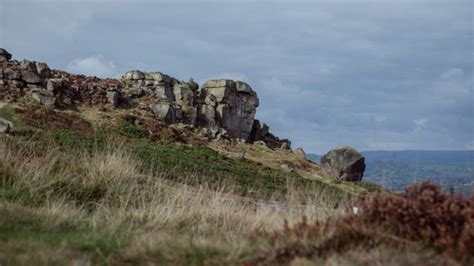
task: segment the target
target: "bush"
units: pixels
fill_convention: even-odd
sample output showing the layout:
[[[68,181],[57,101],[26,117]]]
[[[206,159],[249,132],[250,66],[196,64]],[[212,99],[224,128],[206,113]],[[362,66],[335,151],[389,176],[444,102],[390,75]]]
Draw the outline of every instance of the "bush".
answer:
[[[407,187],[405,193],[381,192],[363,197],[357,206],[358,212],[354,213],[352,207],[341,217],[323,222],[317,221],[310,223],[303,217],[302,221],[291,227],[286,224],[283,230],[274,232],[256,232],[258,238],[263,237],[270,244],[271,249],[260,254],[253,262],[257,263],[268,262],[287,263],[298,257],[314,258],[319,257],[325,257],[359,248],[369,250],[378,246],[396,249],[428,250],[435,253],[455,260],[459,262],[468,263],[473,261],[474,239],[474,197],[469,199],[461,194],[450,194],[443,192],[440,187],[429,182],[423,182],[417,185]]]
[[[455,258],[459,259],[467,255],[474,250],[474,196],[470,200],[461,194],[448,194],[442,191],[441,187],[426,181],[418,185],[407,187],[405,193],[400,195],[384,192],[371,197],[364,198],[361,203],[362,214],[351,218],[362,225],[383,227],[396,236],[413,241],[418,241],[427,246],[446,253]]]

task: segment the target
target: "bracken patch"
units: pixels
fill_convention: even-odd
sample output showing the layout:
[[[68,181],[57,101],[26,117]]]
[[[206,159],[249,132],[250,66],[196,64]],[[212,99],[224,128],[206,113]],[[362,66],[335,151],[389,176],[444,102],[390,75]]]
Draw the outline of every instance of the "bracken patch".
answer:
[[[28,124],[39,128],[48,129],[54,128],[73,131],[77,131],[85,133],[89,133],[93,132],[93,128],[87,121],[80,117],[76,115],[62,112],[57,112],[53,110],[49,109],[44,109],[40,108],[34,109],[24,109],[16,108],[15,112],[24,122]]]
[[[451,194],[443,192],[439,186],[426,181],[416,185],[407,187],[405,193],[380,192],[370,196],[362,197],[357,206],[359,211],[355,214],[351,209],[343,216],[323,222],[317,221],[310,223],[304,216],[301,222],[290,228],[287,223],[282,230],[274,232],[256,232],[254,237],[266,239],[271,248],[263,252],[252,260],[247,262],[248,265],[261,264],[287,264],[299,257],[312,258],[326,257],[339,254],[362,247],[367,250],[377,247],[384,247],[397,250],[411,248],[415,250],[427,250],[436,254],[461,263],[472,263],[474,246],[474,197],[469,198],[460,194]]]

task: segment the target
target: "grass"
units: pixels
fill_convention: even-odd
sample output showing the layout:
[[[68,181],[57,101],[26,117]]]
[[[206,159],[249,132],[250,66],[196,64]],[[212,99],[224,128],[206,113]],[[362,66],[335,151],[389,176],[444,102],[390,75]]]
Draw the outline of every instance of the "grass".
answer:
[[[110,264],[114,261],[153,261],[160,259],[172,264],[201,264],[209,260],[223,262],[229,259],[236,261],[242,256],[252,251],[244,234],[255,229],[276,228],[286,219],[296,221],[301,214],[320,219],[333,212],[332,207],[327,207],[322,203],[292,208],[291,202],[287,202],[289,209],[274,209],[270,207],[258,207],[254,201],[223,190],[215,190],[203,185],[199,186],[174,182],[166,176],[167,172],[157,175],[158,171],[153,168],[146,172],[144,166],[150,163],[137,157],[135,152],[120,146],[106,145],[104,149],[90,151],[63,146],[67,141],[62,141],[60,145],[32,145],[28,147],[18,145],[15,139],[1,137],[0,142],[0,151],[4,156],[1,160],[2,184],[0,191],[0,233],[0,249],[6,248],[12,256],[0,257],[0,262],[8,263],[15,262],[23,253],[10,245],[12,240],[25,245],[49,247],[48,252],[61,247],[83,259],[87,258],[92,263]],[[241,253],[235,254],[232,243],[236,240],[246,244]],[[122,257],[124,248],[129,255]],[[215,244],[223,240],[222,246]],[[155,248],[150,250],[149,244]]]
[[[15,121],[15,131],[13,136],[0,136],[0,229],[0,264],[55,264],[62,265],[70,261],[99,264],[146,263],[159,261],[168,264],[200,265],[210,263],[234,263],[251,254],[255,248],[246,234],[257,229],[276,229],[285,219],[296,222],[302,214],[319,220],[334,213],[334,202],[327,201],[327,194],[318,186],[296,174],[291,174],[244,159],[230,159],[207,147],[180,145],[172,143],[151,141],[133,129],[120,125],[116,128],[97,128],[93,134],[57,129],[37,129],[12,115],[13,108],[2,109],[2,115]],[[256,203],[261,201],[280,200],[279,208]],[[29,134],[18,134],[27,127]],[[304,185],[304,190],[298,191],[297,187]],[[57,250],[68,255],[57,254]]]
[[[281,152],[272,152],[264,147],[239,147],[246,150],[246,156],[240,158],[214,147],[194,146],[151,140],[145,131],[129,124],[118,124],[114,127],[96,127],[93,132],[81,132],[48,127],[36,128],[15,117],[13,108],[0,108],[0,115],[14,122],[15,130],[11,136],[0,135],[0,255],[0,265],[206,265],[276,264],[275,258],[285,258],[285,264],[302,265],[369,264],[373,262],[380,264],[434,265],[438,262],[449,265],[461,262],[445,256],[428,245],[403,246],[373,245],[360,231],[340,230],[337,225],[350,214],[350,207],[358,202],[357,197],[361,192],[379,190],[366,183],[351,184],[331,181],[312,175],[311,171],[286,173],[277,166],[283,159],[287,164],[306,166]],[[301,224],[324,225],[325,230],[317,234],[301,236],[302,228]],[[314,247],[324,248],[324,257],[313,256]],[[397,237],[397,233],[387,230],[388,237]],[[262,232],[276,232],[276,239]],[[257,162],[257,157],[263,155],[264,159]],[[367,222],[368,227],[378,227]]]

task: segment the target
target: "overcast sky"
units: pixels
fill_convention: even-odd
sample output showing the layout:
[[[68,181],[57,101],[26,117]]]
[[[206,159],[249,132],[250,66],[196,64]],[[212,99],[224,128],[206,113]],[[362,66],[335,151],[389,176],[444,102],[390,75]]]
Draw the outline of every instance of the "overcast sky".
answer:
[[[229,78],[246,81],[256,90],[261,104],[257,111],[257,118],[268,123],[271,130],[280,137],[292,139],[293,147],[303,147],[307,152],[322,153],[338,145],[350,145],[360,150],[439,149],[474,149],[473,32],[473,0],[413,0],[341,1],[335,0],[303,2],[293,1],[229,1],[224,0],[211,2],[174,1],[170,2],[129,0],[113,1],[100,0],[78,1],[71,0],[45,1],[0,0],[0,47],[6,48],[17,59],[30,59],[47,62],[52,67],[78,73],[108,77],[115,77],[128,70],[161,71],[182,80],[192,77],[201,84],[208,79]]]

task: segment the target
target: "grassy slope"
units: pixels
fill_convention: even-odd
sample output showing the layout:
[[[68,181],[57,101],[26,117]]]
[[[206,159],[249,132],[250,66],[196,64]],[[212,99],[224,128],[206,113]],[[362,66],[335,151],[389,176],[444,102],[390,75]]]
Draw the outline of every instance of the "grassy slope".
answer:
[[[91,133],[64,130],[24,121],[15,115],[11,105],[0,109],[0,116],[15,122],[14,136],[0,136],[0,194],[0,251],[0,262],[26,264],[35,261],[46,264],[53,263],[61,264],[71,255],[75,260],[109,264],[116,260],[123,262],[130,260],[147,261],[149,240],[153,243],[151,258],[171,263],[200,263],[207,260],[226,261],[237,261],[251,252],[253,246],[245,236],[255,228],[275,228],[285,220],[296,221],[302,215],[322,218],[333,212],[333,207],[343,200],[348,200],[352,197],[350,193],[303,178],[297,173],[289,173],[246,159],[234,159],[221,155],[216,151],[206,147],[181,145],[149,140],[143,132],[126,124],[121,124],[113,128],[97,128]],[[282,203],[277,211],[270,206],[255,204],[263,200],[277,200]],[[233,255],[233,240],[242,244],[241,251]],[[123,256],[123,250],[141,249],[138,254]],[[64,249],[61,254],[55,253],[56,249]],[[148,239],[149,235],[159,235],[155,238]],[[166,247],[162,247],[161,241],[167,242]]]
[[[282,258],[296,256],[291,253],[280,254],[280,250],[313,251],[313,245],[331,236],[334,229],[328,226],[329,235],[301,237],[299,229],[295,231],[296,241],[291,234],[276,240],[271,233],[262,235],[258,232],[279,231],[285,223],[289,226],[298,225],[302,218],[309,221],[334,221],[347,214],[345,204],[353,204],[354,195],[372,189],[366,184],[351,184],[331,181],[319,176],[310,170],[299,170],[290,174],[280,170],[278,165],[282,160],[291,165],[299,163],[289,156],[257,146],[234,146],[239,154],[245,154],[242,160],[220,147],[189,146],[151,140],[144,131],[124,123],[110,128],[98,127],[90,132],[70,131],[25,121],[14,115],[11,107],[0,109],[0,115],[16,123],[13,136],[0,136],[0,256],[0,264],[31,265],[101,264],[108,265],[138,264],[213,265],[252,263],[269,259],[271,265]],[[366,264],[375,261],[381,264],[418,264],[435,265],[441,261],[445,264],[456,263],[418,245],[405,249],[393,249],[389,246],[361,247],[355,239],[348,251],[329,250],[324,258],[296,259],[296,265],[328,264]],[[341,243],[346,246],[343,233]]]

